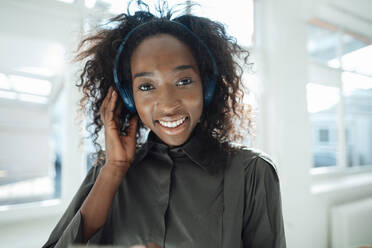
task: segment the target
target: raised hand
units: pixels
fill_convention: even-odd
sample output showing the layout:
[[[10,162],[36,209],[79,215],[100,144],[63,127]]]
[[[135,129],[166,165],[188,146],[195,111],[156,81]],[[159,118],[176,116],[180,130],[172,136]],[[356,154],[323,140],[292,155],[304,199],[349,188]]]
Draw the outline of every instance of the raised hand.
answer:
[[[138,117],[133,117],[130,121],[128,135],[124,136],[120,134],[119,121],[118,117],[121,109],[121,104],[116,104],[117,100],[117,94],[111,86],[100,108],[101,119],[104,125],[105,131],[106,161],[99,174],[92,188],[84,202],[80,210],[82,215],[83,223],[83,236],[85,242],[100,228],[104,225],[114,196],[134,157],[136,146],[136,134],[138,123]]]
[[[118,96],[117,92],[110,87],[106,96],[100,108],[101,119],[104,125],[105,135],[106,161],[105,166],[114,167],[117,169],[121,170],[125,173],[133,160],[135,154],[136,148],[136,133],[138,125],[138,116],[134,116],[130,121],[129,131],[127,136],[121,135],[120,131],[119,122],[119,115],[122,105],[121,101],[117,104],[116,104]]]

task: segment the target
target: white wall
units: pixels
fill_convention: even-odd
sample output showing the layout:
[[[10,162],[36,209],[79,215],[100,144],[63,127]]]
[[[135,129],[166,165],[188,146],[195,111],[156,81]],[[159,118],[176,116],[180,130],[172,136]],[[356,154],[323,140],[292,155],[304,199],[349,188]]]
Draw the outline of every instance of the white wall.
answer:
[[[33,219],[26,221],[18,221],[9,223],[5,225],[0,225],[0,237],[1,243],[3,247],[20,248],[40,248],[46,241],[50,231],[51,231],[57,222],[59,217],[60,216],[50,216]]]
[[[263,118],[261,128],[265,141],[263,149],[272,156],[277,165],[282,188],[282,198],[288,247],[319,247],[314,243],[309,224],[311,198],[309,190],[310,186],[310,176],[309,171],[311,166],[309,122],[306,107],[306,96],[305,87],[307,80],[306,28],[302,14],[301,1],[293,0],[269,1],[257,1],[260,35],[257,47],[262,54],[262,63],[261,76],[264,89],[260,103]]]
[[[44,105],[43,107],[17,104],[18,105],[2,103],[0,105],[0,148],[0,170],[4,171],[8,177],[13,178],[18,175],[22,175],[24,179],[41,176],[46,176],[51,163],[49,137],[50,131],[48,110]],[[22,167],[18,166],[22,163]]]

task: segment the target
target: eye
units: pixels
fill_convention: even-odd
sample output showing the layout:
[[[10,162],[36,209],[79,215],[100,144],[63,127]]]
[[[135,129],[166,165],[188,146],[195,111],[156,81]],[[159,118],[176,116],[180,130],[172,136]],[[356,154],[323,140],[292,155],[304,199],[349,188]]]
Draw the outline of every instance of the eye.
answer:
[[[154,89],[153,85],[149,83],[144,83],[140,85],[139,85],[138,89],[142,91],[148,91]]]
[[[191,78],[186,78],[182,79],[179,81],[177,83],[178,86],[185,86],[190,84],[194,82],[193,81]]]

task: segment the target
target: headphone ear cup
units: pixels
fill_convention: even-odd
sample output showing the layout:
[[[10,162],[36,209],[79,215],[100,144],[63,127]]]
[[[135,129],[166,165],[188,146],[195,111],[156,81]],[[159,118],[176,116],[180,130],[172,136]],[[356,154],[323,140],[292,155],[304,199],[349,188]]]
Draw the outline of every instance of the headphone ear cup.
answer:
[[[132,92],[130,91],[132,90],[125,87],[123,87],[119,84],[118,90],[125,106],[132,114],[133,112],[133,114],[137,112],[136,109]]]
[[[127,106],[128,110],[132,113],[136,113],[137,112],[136,109],[132,93],[130,93],[132,92],[128,93],[128,101],[127,99],[128,103]]]

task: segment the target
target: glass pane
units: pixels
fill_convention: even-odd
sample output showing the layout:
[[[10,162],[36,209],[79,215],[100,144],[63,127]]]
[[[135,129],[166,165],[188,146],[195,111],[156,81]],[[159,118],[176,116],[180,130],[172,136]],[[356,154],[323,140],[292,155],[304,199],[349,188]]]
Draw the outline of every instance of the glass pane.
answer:
[[[60,197],[61,159],[61,143],[60,138],[62,134],[61,127],[61,116],[63,109],[57,106],[61,105],[60,96],[54,105],[49,107],[35,107],[35,105],[21,104],[8,104],[4,105],[0,104],[0,167],[0,205],[10,205],[38,201]]]
[[[307,49],[309,54],[311,58],[317,61],[325,64],[331,67],[336,68],[340,67],[338,58],[337,53],[339,41],[339,35],[337,32],[329,30],[313,25],[308,25],[308,36]]]
[[[200,16],[204,16],[209,18],[215,21],[221,22],[227,26],[227,32],[231,35],[235,37],[240,45],[247,46],[251,46],[253,41],[254,25],[254,5],[253,0],[248,0],[244,1],[238,0],[230,0],[227,5],[225,1],[220,1],[200,0],[196,3],[200,4],[200,8],[196,7],[192,9],[193,14]]]
[[[372,60],[372,45],[357,39],[350,35],[344,34],[343,37],[343,46],[342,63],[344,70],[359,72],[359,73],[372,76],[372,66],[371,68]]]
[[[343,91],[345,102],[346,135],[347,162],[350,167],[355,166],[372,165],[372,89],[372,77],[368,77],[348,72],[344,72],[342,75]]]
[[[333,166],[337,164],[338,143],[337,132],[338,134],[337,121],[337,110],[340,99],[339,89],[335,87],[331,87],[313,83],[309,83],[307,86],[307,98],[308,110],[312,127],[312,150],[314,167]]]

